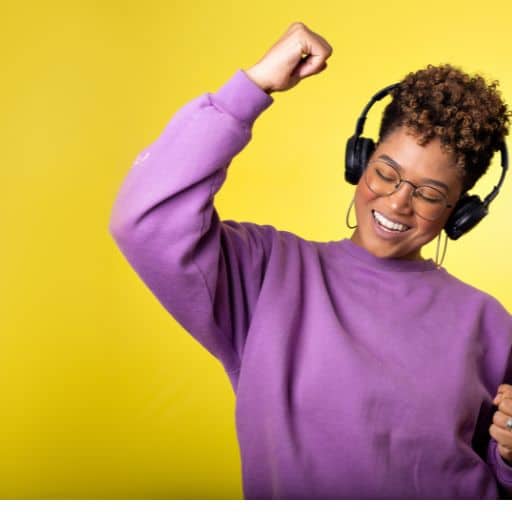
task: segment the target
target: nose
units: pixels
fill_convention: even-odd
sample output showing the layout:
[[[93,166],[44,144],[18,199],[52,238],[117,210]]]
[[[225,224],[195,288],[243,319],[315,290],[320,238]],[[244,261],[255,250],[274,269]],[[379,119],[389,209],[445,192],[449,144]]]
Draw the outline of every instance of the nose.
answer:
[[[396,212],[400,213],[404,215],[408,215],[413,212],[412,201],[412,195],[414,191],[414,187],[409,183],[405,181],[402,181],[399,186],[398,189],[389,196],[388,195],[389,204],[392,210]]]

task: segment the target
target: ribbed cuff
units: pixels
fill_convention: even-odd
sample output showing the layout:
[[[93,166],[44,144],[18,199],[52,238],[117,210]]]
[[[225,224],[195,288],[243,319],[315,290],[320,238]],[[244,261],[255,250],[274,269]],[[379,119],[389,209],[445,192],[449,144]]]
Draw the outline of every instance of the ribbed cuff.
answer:
[[[239,120],[248,125],[252,125],[258,116],[273,103],[274,99],[253,82],[242,69],[238,69],[235,73],[217,92],[210,95],[213,102]]]

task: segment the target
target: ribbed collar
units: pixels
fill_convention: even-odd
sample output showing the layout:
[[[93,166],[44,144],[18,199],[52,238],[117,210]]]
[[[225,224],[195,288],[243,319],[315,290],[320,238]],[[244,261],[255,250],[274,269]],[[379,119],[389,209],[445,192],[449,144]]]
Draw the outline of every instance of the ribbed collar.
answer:
[[[337,244],[340,248],[363,264],[385,271],[404,272],[412,272],[437,270],[437,266],[432,259],[422,260],[411,260],[396,258],[381,258],[374,255],[364,248],[355,243],[350,238],[340,240]]]

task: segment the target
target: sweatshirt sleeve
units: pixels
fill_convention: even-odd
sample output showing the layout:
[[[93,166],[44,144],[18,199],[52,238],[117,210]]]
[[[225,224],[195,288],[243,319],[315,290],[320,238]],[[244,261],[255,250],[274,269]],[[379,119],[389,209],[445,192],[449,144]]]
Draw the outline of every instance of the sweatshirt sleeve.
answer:
[[[512,384],[512,316],[496,299],[489,297],[488,306],[485,316],[483,338],[487,343],[487,354],[484,374],[486,383],[490,388],[491,401],[496,394],[498,386],[503,383]],[[500,496],[510,499],[512,495],[512,465],[508,464],[501,456],[498,450],[498,445],[496,440],[490,436],[489,429],[493,421],[493,416],[498,407],[493,405],[488,417],[486,435],[489,440],[486,452],[486,461],[494,475],[500,487]]]
[[[492,438],[491,438],[488,446],[487,461],[500,486],[500,495],[508,499],[512,498],[512,465],[509,465],[501,456],[498,450],[498,443]]]
[[[249,323],[264,279],[274,228],[246,222],[221,221],[213,203],[214,196],[225,181],[230,161],[250,142],[253,123],[259,115],[273,103],[273,98],[252,82],[243,70],[239,69],[216,93],[206,93],[190,101],[176,112],[159,137],[137,156],[116,197],[110,217],[109,231],[123,255],[141,279],[168,312],[199,342],[222,363],[228,374],[239,368]]]

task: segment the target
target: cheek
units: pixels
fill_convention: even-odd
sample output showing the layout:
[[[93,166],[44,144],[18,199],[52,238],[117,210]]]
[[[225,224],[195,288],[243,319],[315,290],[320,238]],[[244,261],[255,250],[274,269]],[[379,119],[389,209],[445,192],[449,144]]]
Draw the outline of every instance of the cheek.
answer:
[[[442,229],[444,225],[444,220],[438,220],[433,222],[422,219],[417,216],[417,224],[416,228],[418,235],[422,240],[423,243],[427,243],[436,237]]]
[[[367,185],[362,181],[360,181],[357,186],[355,193],[355,207],[358,218],[363,212],[378,196],[368,189]]]

